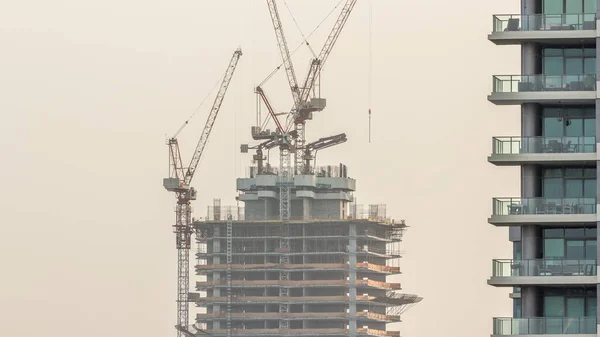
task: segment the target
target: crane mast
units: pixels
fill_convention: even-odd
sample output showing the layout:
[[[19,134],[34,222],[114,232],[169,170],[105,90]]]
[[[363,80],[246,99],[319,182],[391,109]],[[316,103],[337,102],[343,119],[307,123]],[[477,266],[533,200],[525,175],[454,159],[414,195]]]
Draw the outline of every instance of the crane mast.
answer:
[[[338,17],[334,25],[317,58],[311,60],[311,64],[301,91],[300,104],[305,106],[308,102],[310,92],[314,89],[314,85],[320,74],[320,71],[323,67],[335,44],[340,35],[342,30],[346,23],[357,1],[358,0],[347,0]],[[301,114],[302,111],[297,111],[297,116]]]
[[[178,261],[177,272],[178,276],[177,289],[177,327],[186,327],[189,323],[189,251],[191,247],[192,221],[192,215],[191,200],[196,200],[196,190],[190,184],[203,153],[206,144],[239,60],[242,54],[241,49],[236,49],[230,61],[208,117],[206,123],[187,170],[183,169],[178,141],[175,136],[166,141],[169,148],[169,178],[163,179],[163,185],[167,190],[176,194],[176,221],[173,227],[176,235],[176,247],[178,251]],[[185,329],[178,328],[178,337],[182,337],[186,335]]]
[[[280,229],[279,263],[284,265],[289,263],[290,244],[289,239],[289,221],[291,213],[291,190],[293,186],[293,174],[302,174],[304,161],[306,157],[297,151],[303,151],[305,144],[305,120],[311,118],[312,111],[322,110],[324,106],[324,100],[316,99],[317,107],[307,104],[308,96],[318,72],[332,49],[354,5],[357,0],[348,0],[341,13],[319,56],[312,63],[303,88],[299,89],[293,67],[275,0],[267,0],[267,2],[281,55],[294,101],[294,106],[289,114],[288,124],[284,130],[274,113],[262,90],[256,90],[265,103],[276,123],[279,131],[274,137],[279,146],[280,154],[280,162],[278,178],[279,192],[279,218],[282,223]],[[281,287],[279,295],[282,299],[279,308],[282,318],[279,322],[279,329],[289,329],[289,323],[287,319],[283,318],[289,311],[289,305],[285,299],[290,295],[286,287]],[[284,269],[280,274],[280,281],[289,281],[289,273]],[[291,157],[294,153],[295,162],[293,163]],[[308,157],[312,158],[309,151]],[[306,161],[310,164],[310,158]],[[294,130],[290,131],[292,125]]]
[[[293,175],[307,172],[304,168],[305,147],[305,123],[307,119],[312,119],[312,112],[323,110],[325,106],[325,100],[320,98],[312,98],[309,104],[309,96],[320,73],[355,5],[358,0],[347,0],[318,56],[311,61],[310,67],[303,86],[299,88],[297,82],[287,43],[275,0],[266,0],[269,10],[280,52],[294,100],[294,105],[289,114],[285,127],[282,127],[275,117],[275,121],[280,131],[278,135],[271,137],[278,140],[280,152],[279,181],[280,195],[280,220],[285,221],[289,219],[290,212],[290,194]],[[270,105],[259,86],[257,92],[270,110]],[[269,138],[262,135],[260,139]],[[292,152],[295,156],[292,163]]]
[[[305,148],[305,124],[307,119],[312,119],[312,112],[324,110],[325,104],[325,100],[319,99],[309,103],[309,96],[311,91],[313,91],[316,80],[319,78],[321,70],[324,65],[343,29],[357,1],[358,0],[347,0],[318,56],[311,60],[310,67],[301,89],[300,100],[296,105],[296,109],[292,111],[285,130],[290,130],[293,126],[296,134],[297,134],[295,146],[296,144],[295,162],[296,172],[302,172],[306,171],[303,160]]]

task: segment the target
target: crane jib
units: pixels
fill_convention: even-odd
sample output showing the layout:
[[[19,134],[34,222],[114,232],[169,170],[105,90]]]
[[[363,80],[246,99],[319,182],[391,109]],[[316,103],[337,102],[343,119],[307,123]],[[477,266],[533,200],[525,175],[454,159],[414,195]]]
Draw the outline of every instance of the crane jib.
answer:
[[[206,122],[205,126],[195,150],[184,179],[184,184],[188,186],[193,178],[194,174],[202,155],[204,149],[217,116],[235,70],[238,61],[242,54],[241,48],[234,52],[216,97]]]

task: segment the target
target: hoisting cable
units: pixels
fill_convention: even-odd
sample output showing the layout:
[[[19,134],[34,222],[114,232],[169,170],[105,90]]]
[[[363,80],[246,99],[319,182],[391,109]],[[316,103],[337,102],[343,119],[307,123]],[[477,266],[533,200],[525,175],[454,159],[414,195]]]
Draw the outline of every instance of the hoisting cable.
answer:
[[[314,58],[317,58],[317,56],[312,48],[312,47],[308,41],[307,42],[307,37],[305,36],[296,19],[291,11],[290,7],[288,6],[287,1],[284,0],[284,3],[298,30],[302,36],[304,41],[306,41],[306,44],[313,55]]]
[[[305,39],[304,41],[303,41],[291,52],[290,57],[290,59],[300,47],[305,44],[309,45],[308,41],[307,41],[316,31],[331,15],[340,5],[344,0],[340,0],[338,3],[312,31],[309,34]],[[284,63],[283,61],[279,66],[278,66],[261,82],[259,86],[261,86],[269,80],[280,68]]]
[[[372,87],[372,9],[373,5],[372,4],[372,0],[369,0],[369,13],[368,36],[368,50],[369,48],[368,55],[368,115],[369,121],[368,125],[369,127],[368,134],[368,139],[371,144],[371,109]]]
[[[190,116],[182,125],[175,134],[172,138],[176,138],[181,131],[187,126],[189,122],[194,116],[197,112],[202,106],[208,97],[210,96],[217,86],[223,79],[224,78],[219,78],[219,80],[218,80],[210,91],[204,98],[199,105]]]

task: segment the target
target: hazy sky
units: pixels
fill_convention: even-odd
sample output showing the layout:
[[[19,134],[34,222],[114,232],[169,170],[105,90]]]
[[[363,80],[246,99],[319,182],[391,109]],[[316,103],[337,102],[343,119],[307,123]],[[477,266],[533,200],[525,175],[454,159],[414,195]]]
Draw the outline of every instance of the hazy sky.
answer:
[[[250,163],[250,155],[239,154],[239,144],[248,141],[255,116],[253,86],[260,82],[281,62],[265,0],[167,0],[41,1],[6,1],[0,13],[0,151],[2,155],[0,205],[0,336],[103,337],[139,336],[152,337],[175,336],[176,254],[172,231],[174,196],[161,187],[168,165],[165,135],[174,133],[221,77],[234,50],[240,45],[244,51],[193,184],[200,191],[194,212],[201,217],[214,197],[222,198],[224,204],[234,204],[236,179]],[[426,298],[403,317],[402,336],[482,337],[491,333],[493,316],[508,316],[512,313],[508,290],[486,286],[493,258],[511,258],[507,231],[487,224],[493,196],[519,196],[518,169],[495,167],[487,162],[492,136],[519,135],[519,107],[496,107],[486,100],[493,74],[519,74],[519,47],[495,46],[487,40],[494,13],[517,13],[519,1],[425,1],[373,0],[373,142],[367,142],[368,0],[359,1],[330,58],[322,78],[322,92],[329,104],[307,127],[308,140],[346,131],[349,142],[319,153],[319,164],[347,163],[351,177],[356,178],[358,203],[387,203],[390,216],[406,219],[411,227],[404,242],[401,280],[405,292],[418,294]],[[305,35],[313,29],[339,0],[286,0]],[[213,95],[179,138],[187,161],[202,129]],[[280,71],[264,87],[278,109],[291,107],[291,98],[284,73]],[[301,36],[282,1],[278,2],[291,50],[301,43]],[[304,77],[311,53],[304,46],[293,56],[298,77]],[[337,11],[309,40],[318,52],[337,15]]]

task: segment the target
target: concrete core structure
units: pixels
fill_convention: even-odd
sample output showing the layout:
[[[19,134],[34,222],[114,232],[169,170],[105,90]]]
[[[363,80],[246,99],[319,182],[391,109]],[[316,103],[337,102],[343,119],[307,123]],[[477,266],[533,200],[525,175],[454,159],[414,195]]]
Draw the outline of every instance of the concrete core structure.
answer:
[[[355,181],[347,176],[347,169],[343,164],[315,170],[316,174],[295,176],[291,195],[292,209],[290,222],[279,221],[277,176],[269,173],[257,174],[252,169],[248,178],[238,179],[239,200],[245,202],[245,207],[223,207],[218,201],[212,206],[206,219],[194,223],[198,245],[196,273],[205,279],[196,283],[196,289],[204,295],[194,294],[194,301],[207,312],[197,315],[198,326],[214,336],[399,336],[399,331],[386,331],[386,323],[399,322],[402,312],[422,299],[418,296],[398,293],[401,284],[387,282],[387,276],[399,274],[400,243],[406,227],[404,221],[397,222],[386,217],[384,205],[371,205],[365,210],[352,203]]]

